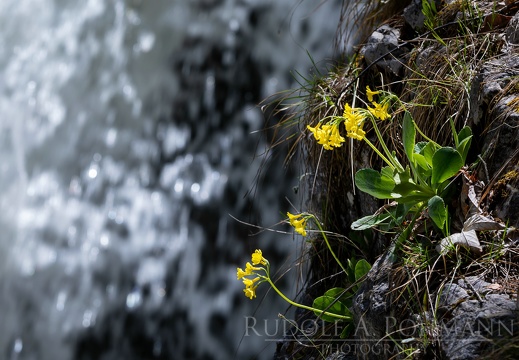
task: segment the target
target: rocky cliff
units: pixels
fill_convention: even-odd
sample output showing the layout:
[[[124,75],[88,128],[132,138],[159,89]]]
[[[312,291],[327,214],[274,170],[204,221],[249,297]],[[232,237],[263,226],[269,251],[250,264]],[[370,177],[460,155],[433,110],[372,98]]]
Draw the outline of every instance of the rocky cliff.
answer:
[[[341,331],[305,312],[299,313],[298,328],[278,346],[275,359],[355,359],[443,359],[516,358],[519,344],[519,325],[517,313],[519,276],[519,145],[519,1],[494,2],[465,0],[438,2],[424,11],[422,1],[414,0],[402,11],[379,24],[349,62],[343,64],[315,81],[306,101],[303,123],[313,123],[330,114],[342,114],[343,107],[367,86],[386,89],[405,101],[418,127],[440,144],[451,145],[453,141],[451,122],[457,131],[466,126],[471,127],[473,136],[466,164],[453,180],[454,191],[448,204],[451,216],[450,237],[445,238],[427,225],[428,215],[425,211],[410,232],[395,249],[395,242],[403,234],[370,230],[352,232],[351,223],[359,218],[379,211],[387,204],[355,189],[352,174],[354,169],[382,167],[368,146],[358,143],[323,152],[310,136],[305,136],[300,143],[305,159],[306,173],[313,174],[307,185],[308,206],[321,216],[328,230],[337,234],[332,246],[342,260],[364,258],[374,265],[360,284],[349,308],[354,318],[352,331]],[[310,242],[309,253],[311,271],[306,292],[300,300],[307,303],[333,286],[346,287],[352,285],[328,255],[322,241],[317,237]],[[391,135],[393,152],[402,152],[402,114],[393,114],[393,122],[384,127],[383,132]],[[313,335],[316,340],[308,343],[308,335]]]

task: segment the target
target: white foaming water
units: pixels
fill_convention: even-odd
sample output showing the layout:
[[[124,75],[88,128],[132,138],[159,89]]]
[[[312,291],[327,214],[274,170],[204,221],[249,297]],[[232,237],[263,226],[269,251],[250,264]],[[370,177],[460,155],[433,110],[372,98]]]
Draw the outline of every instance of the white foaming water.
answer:
[[[277,184],[256,199],[244,198],[259,165],[251,162],[257,139],[248,134],[262,127],[263,118],[255,106],[262,98],[291,86],[289,71],[310,68],[305,49],[319,59],[331,52],[339,3],[330,1],[314,12],[311,4],[288,1],[178,0],[89,0],[82,1],[2,0],[0,7],[2,34],[0,41],[0,155],[0,328],[0,357],[8,359],[96,359],[231,358],[245,329],[242,316],[254,313],[235,278],[236,265],[242,266],[252,246],[227,213],[246,218],[248,202],[254,202],[254,212],[267,224],[277,223],[292,181],[281,174],[268,180]],[[264,237],[261,241],[282,256],[297,247],[288,239]],[[246,339],[236,355],[240,359],[260,352],[265,343]],[[285,306],[271,297],[264,317],[275,316]]]

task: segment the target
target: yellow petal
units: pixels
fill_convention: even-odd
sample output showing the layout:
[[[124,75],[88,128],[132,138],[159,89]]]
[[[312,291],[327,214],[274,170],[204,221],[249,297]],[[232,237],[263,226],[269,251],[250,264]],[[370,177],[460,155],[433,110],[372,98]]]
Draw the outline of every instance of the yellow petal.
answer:
[[[368,99],[371,103],[373,100],[373,95],[379,94],[381,92],[379,91],[372,91],[368,85],[366,88],[366,94],[368,98]]]
[[[243,290],[245,294],[245,296],[252,300],[252,299],[256,297],[255,290],[257,289],[255,288],[248,287]]]
[[[372,108],[368,106],[368,110],[372,115],[381,120],[384,120],[390,117],[388,113],[388,111],[389,103],[381,104],[375,102],[371,103],[376,107]]]
[[[252,279],[246,279],[248,278],[243,279],[243,284],[247,287],[252,287],[254,284],[255,283],[261,278],[257,277],[256,278],[251,280]]]
[[[240,268],[237,268],[237,280],[239,280],[243,278],[244,276],[249,275],[246,271],[242,271],[244,270]]]
[[[295,228],[295,231],[300,234],[304,237],[308,234],[307,233],[305,227],[297,227],[299,228]]]
[[[262,251],[257,249],[256,249],[254,253],[253,253],[251,257],[252,263],[253,265],[257,265],[261,263],[262,257]]]
[[[263,269],[259,267],[256,267],[252,266],[250,262],[247,262],[245,271],[247,275],[249,275],[253,273],[253,271],[257,271]]]

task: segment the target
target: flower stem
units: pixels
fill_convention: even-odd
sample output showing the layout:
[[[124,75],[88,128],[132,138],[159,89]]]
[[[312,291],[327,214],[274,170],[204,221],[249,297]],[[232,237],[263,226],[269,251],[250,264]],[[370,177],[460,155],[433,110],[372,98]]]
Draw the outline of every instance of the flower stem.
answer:
[[[345,268],[332,249],[327,237],[320,223],[315,216],[312,215],[312,217],[317,225],[325,241],[330,252],[338,264],[344,272],[345,273],[346,273],[346,269]]]
[[[392,170],[395,170],[395,165],[382,154],[369,140],[365,137],[363,138],[366,142],[380,157]]]
[[[415,128],[420,135],[426,140],[429,142],[433,143],[435,146],[439,147],[441,146],[434,141],[428,137],[422,132],[413,119],[413,121]]]
[[[349,321],[352,320],[351,316],[348,316],[331,313],[323,310],[301,304],[293,301],[284,295],[275,285],[270,278],[271,277],[267,277],[266,279],[277,294],[287,302],[292,305],[297,307],[325,315],[336,318]]]
[[[393,160],[392,163],[399,173],[404,171],[404,169],[400,163],[393,156],[390,152],[385,143],[379,130],[375,120],[372,116],[370,116],[371,122],[372,120],[373,127],[376,133],[378,139],[385,153],[389,158],[389,159]],[[380,156],[380,152],[376,152],[379,154]]]

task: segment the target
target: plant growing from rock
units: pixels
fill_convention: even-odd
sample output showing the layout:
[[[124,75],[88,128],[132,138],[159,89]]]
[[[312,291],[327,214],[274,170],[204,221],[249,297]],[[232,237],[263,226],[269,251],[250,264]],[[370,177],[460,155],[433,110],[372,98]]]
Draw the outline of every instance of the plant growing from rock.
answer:
[[[346,103],[342,116],[334,116],[326,121],[321,120],[316,126],[306,126],[313,134],[318,143],[328,150],[340,147],[345,140],[339,133],[339,124],[344,123],[347,137],[367,143],[386,165],[380,171],[370,168],[360,169],[355,176],[355,183],[358,188],[378,199],[391,200],[393,204],[374,214],[362,218],[352,223],[352,229],[361,230],[383,224],[397,226],[401,225],[407,218],[408,214],[412,215],[411,225],[425,210],[433,222],[445,236],[449,233],[449,215],[446,200],[453,178],[465,163],[472,137],[472,133],[470,127],[464,127],[459,133],[452,127],[455,147],[441,146],[429,138],[419,129],[403,103],[394,94],[381,90],[373,91],[367,86],[366,91],[367,98],[371,105],[366,105],[366,108],[352,107]],[[392,104],[404,113],[402,128],[402,147],[407,159],[408,165],[404,167],[394,152],[390,152],[377,123],[391,118],[389,111]],[[364,125],[366,121],[370,121],[381,149],[380,151],[366,136]],[[427,141],[416,142],[417,132]],[[381,98],[378,102],[373,99],[377,95]]]
[[[317,297],[313,302],[313,306],[307,306],[290,299],[277,288],[270,275],[270,262],[263,255],[262,251],[258,249],[251,255],[251,262],[246,263],[245,270],[241,268],[237,268],[237,279],[242,281],[245,287],[243,291],[246,297],[252,300],[256,297],[256,290],[261,283],[268,283],[271,287],[279,296],[292,305],[312,312],[326,322],[331,322],[342,321],[347,323],[342,334],[346,336],[353,328],[351,312],[349,310],[353,296],[357,290],[364,276],[371,268],[368,262],[364,260],[349,259],[346,268],[341,262],[331,247],[327,235],[319,221],[313,214],[307,213],[293,214],[289,212],[287,214],[289,224],[294,227],[295,231],[303,236],[307,236],[307,224],[309,220],[316,225],[328,248],[335,260],[344,272],[352,285],[348,288],[335,287],[328,290],[321,296]]]
[[[245,296],[252,300],[256,297],[256,290],[261,283],[268,283],[277,294],[291,305],[297,307],[314,312],[318,316],[327,321],[334,321],[341,320],[350,322],[352,319],[351,314],[346,306],[338,296],[334,301],[326,302],[329,296],[324,299],[316,300],[313,307],[301,304],[290,299],[280,291],[271,278],[270,273],[270,263],[262,254],[262,250],[256,249],[251,256],[251,262],[247,262],[244,270],[241,268],[237,268],[237,280],[242,280],[245,287],[243,291]]]

